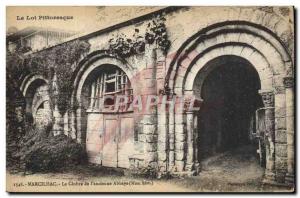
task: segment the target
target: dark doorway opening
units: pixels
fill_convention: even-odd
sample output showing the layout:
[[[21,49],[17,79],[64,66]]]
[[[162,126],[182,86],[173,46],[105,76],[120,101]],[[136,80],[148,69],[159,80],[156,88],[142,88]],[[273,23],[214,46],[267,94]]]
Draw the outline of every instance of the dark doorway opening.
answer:
[[[198,125],[199,133],[199,154],[198,159],[202,160],[217,154],[223,153],[227,151],[235,151],[242,147],[246,147],[245,152],[251,152],[256,154],[257,144],[257,140],[255,137],[256,130],[255,115],[255,111],[259,108],[263,106],[261,97],[258,93],[260,86],[260,80],[257,72],[251,64],[246,60],[242,58],[234,56],[222,56],[211,61],[205,66],[211,68],[206,70],[205,78],[198,76],[200,79],[204,79],[202,84],[200,93],[203,100],[203,105],[199,113]]]

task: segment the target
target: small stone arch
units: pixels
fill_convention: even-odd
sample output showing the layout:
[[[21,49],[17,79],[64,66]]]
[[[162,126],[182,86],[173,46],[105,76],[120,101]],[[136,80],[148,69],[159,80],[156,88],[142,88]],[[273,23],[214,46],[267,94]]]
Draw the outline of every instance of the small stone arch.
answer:
[[[41,75],[33,74],[32,75],[26,76],[21,84],[20,89],[22,93],[25,98],[26,104],[25,108],[25,112],[31,114],[34,119],[34,121],[40,125],[48,125],[51,121],[52,115],[52,111],[50,106],[50,102],[49,89],[48,80]]]
[[[21,84],[20,89],[24,97],[25,95],[26,97],[26,94],[30,85],[36,81],[38,80],[43,81],[43,82],[48,84],[48,80],[41,75],[35,74],[31,74],[33,75],[29,75],[25,77]]]

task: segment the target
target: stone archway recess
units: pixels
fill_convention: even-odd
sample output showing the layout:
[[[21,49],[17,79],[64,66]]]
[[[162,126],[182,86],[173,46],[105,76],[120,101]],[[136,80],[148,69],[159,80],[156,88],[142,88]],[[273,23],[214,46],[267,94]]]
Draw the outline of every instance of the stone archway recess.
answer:
[[[43,81],[47,84],[48,84],[48,80],[43,77],[44,76],[38,75],[29,75],[25,77],[21,84],[20,89],[23,95],[26,96],[26,95],[28,91],[29,86],[37,80],[39,80]]]
[[[82,130],[82,126],[81,122],[82,118],[82,113],[81,94],[85,81],[91,72],[100,67],[106,65],[114,65],[118,67],[124,72],[130,80],[133,76],[133,68],[117,58],[109,55],[103,51],[96,51],[93,52],[80,62],[78,68],[80,69],[74,73],[77,75],[74,78],[74,88],[72,93],[71,104],[72,107],[69,113],[69,128],[70,136],[74,139],[76,138],[78,142],[83,143],[83,138],[82,133],[86,133]]]
[[[260,94],[262,96],[265,108],[267,121],[266,132],[270,134],[268,139],[271,151],[274,155],[267,158],[267,165],[265,173],[265,178],[266,182],[275,182],[275,175],[277,181],[283,182],[286,174],[286,181],[291,181],[294,174],[294,146],[293,99],[293,89],[291,84],[293,77],[293,62],[290,56],[280,40],[273,32],[261,26],[247,22],[237,21],[224,22],[210,26],[206,28],[194,35],[184,43],[171,63],[166,78],[166,89],[177,95],[194,95],[193,86],[195,78],[199,71],[206,72],[202,69],[209,61],[217,57],[227,55],[234,55],[245,59],[251,63],[255,68],[259,75],[261,86]],[[170,141],[170,148],[174,148],[173,152],[170,151],[169,166],[174,167],[179,171],[197,171],[198,161],[195,154],[197,151],[194,139],[196,138],[194,133],[196,126],[196,118],[193,112],[187,112],[180,115],[171,115],[175,112],[169,112],[169,129],[170,137],[175,137],[175,141]],[[186,140],[176,138],[181,136],[186,133],[187,137]],[[187,145],[187,149],[179,145]]]
[[[26,104],[26,110],[29,114],[30,112],[34,118],[37,110],[38,106],[44,102],[49,100],[49,93],[47,94],[42,95],[36,102],[36,104],[32,104],[33,102],[33,97],[39,87],[44,86],[48,87],[48,82],[47,78],[46,80],[42,75],[32,74],[34,75],[29,75],[25,77],[21,84],[20,89],[22,93],[25,98]],[[47,91],[48,88],[45,90],[42,91]]]

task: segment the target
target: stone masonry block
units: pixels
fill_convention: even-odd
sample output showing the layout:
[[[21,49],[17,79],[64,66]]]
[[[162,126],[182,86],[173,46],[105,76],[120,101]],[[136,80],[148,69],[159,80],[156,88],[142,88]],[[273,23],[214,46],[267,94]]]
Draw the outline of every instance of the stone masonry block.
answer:
[[[145,114],[147,115],[143,115],[143,118],[142,123],[145,124],[156,124],[157,123],[157,119],[155,115],[149,114]]]
[[[180,134],[185,133],[185,125],[183,124],[176,124],[175,127],[175,134]]]
[[[184,142],[186,139],[186,134],[182,133],[176,133],[175,140],[177,142]]]
[[[286,157],[280,157],[276,156],[275,165],[276,169],[282,170],[287,169],[287,161]]]
[[[176,142],[175,145],[175,150],[178,151],[184,150],[186,146],[186,143],[184,142]]]
[[[185,158],[184,151],[176,151],[175,154],[175,159],[178,160],[184,160]]]
[[[286,129],[286,118],[284,117],[278,117],[280,118],[275,118],[275,129],[283,130]]]
[[[166,161],[167,157],[166,152],[158,152],[158,160],[161,161]]]
[[[158,136],[159,135],[151,134],[145,134],[145,142],[150,143],[152,143],[157,142]]]
[[[146,134],[156,134],[156,126],[154,125],[149,125],[151,124],[147,125],[149,124],[145,125],[147,124],[143,125],[143,133]]]
[[[147,152],[145,155],[145,161],[146,165],[147,165],[152,162],[156,162],[158,158],[158,156],[157,152]]]
[[[287,145],[285,144],[280,143],[276,143],[275,146],[275,155],[281,157],[286,157],[287,155]]]
[[[175,163],[176,168],[178,172],[184,171],[184,164],[185,166],[184,161],[180,160],[176,160]]]
[[[157,143],[145,143],[145,146],[146,152],[153,152],[157,151]]]
[[[287,141],[286,130],[275,130],[275,142],[278,143],[286,143]]]

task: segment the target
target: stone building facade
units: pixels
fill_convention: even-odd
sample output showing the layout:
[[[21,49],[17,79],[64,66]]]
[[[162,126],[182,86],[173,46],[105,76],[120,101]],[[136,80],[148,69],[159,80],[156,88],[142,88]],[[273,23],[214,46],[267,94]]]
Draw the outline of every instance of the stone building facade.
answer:
[[[105,166],[135,169],[151,167],[161,174],[197,175],[201,170],[202,149],[217,148],[248,141],[248,132],[235,133],[229,131],[227,140],[220,131],[249,130],[258,141],[261,160],[265,162],[265,182],[293,183],[294,179],[294,43],[294,13],[291,7],[168,7],[157,11],[77,38],[88,42],[91,46],[88,54],[79,61],[73,73],[73,88],[70,100],[72,107],[62,116],[55,106],[52,110],[47,104],[48,98],[47,94],[37,99],[36,92],[47,92],[48,81],[41,76],[32,74],[25,77],[20,88],[22,92],[29,100],[26,105],[29,112],[33,110],[35,117],[41,114],[55,117],[53,129],[54,134],[63,133],[85,145],[90,162]],[[169,102],[177,97],[196,98],[201,110],[187,110],[179,112],[171,108],[159,109],[158,105],[152,107],[150,111],[142,111],[126,106],[116,111],[111,106],[115,103],[114,98],[120,92],[128,98],[127,103],[131,105],[133,96],[139,96],[143,99],[152,96],[166,97]],[[119,49],[117,45],[111,45],[112,39],[131,39],[135,43],[126,54],[127,47]],[[111,95],[113,99],[100,108],[99,102],[103,95]],[[116,55],[108,54],[108,50],[115,50]],[[230,141],[236,136],[241,137],[235,142]],[[185,100],[183,105],[188,105],[191,100]],[[214,98],[222,98],[215,102]],[[228,108],[233,110],[225,112]]]

